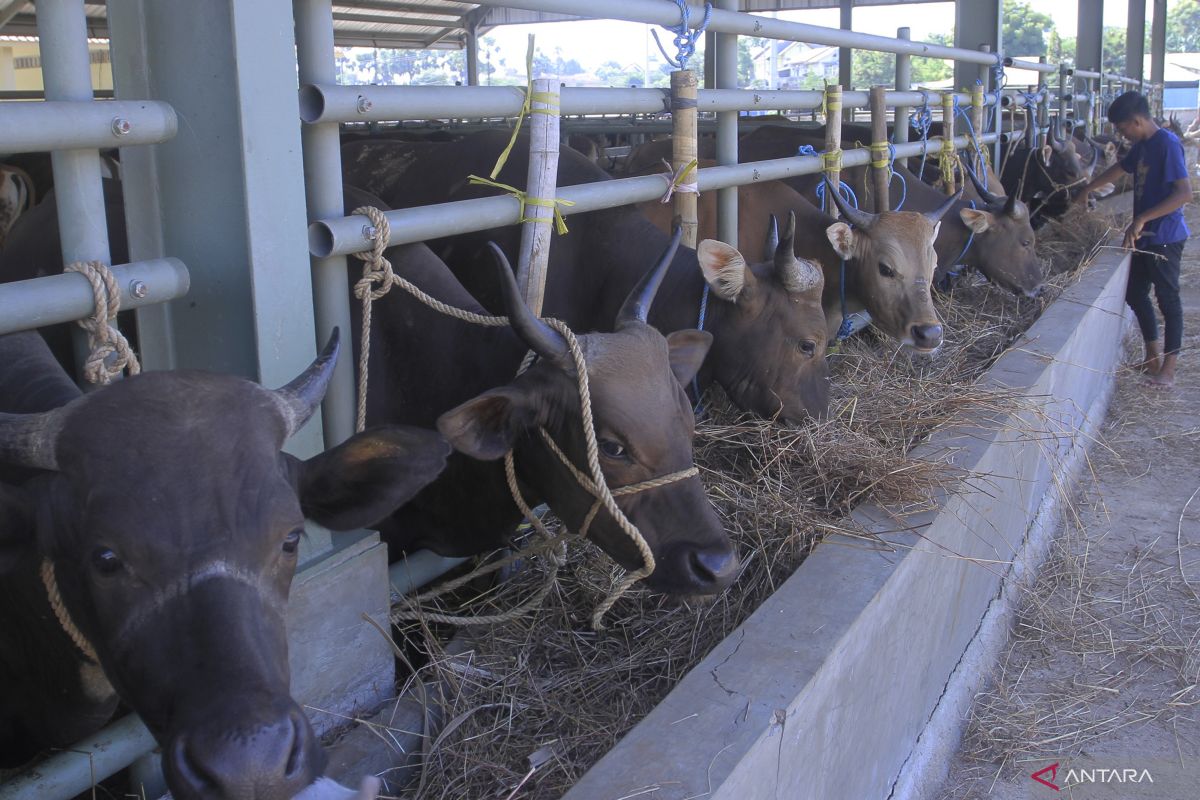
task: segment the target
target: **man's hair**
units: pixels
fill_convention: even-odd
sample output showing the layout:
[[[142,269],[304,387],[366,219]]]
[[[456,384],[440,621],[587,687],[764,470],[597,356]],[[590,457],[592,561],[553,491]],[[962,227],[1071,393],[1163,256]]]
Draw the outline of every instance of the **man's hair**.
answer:
[[[1111,124],[1117,124],[1125,122],[1139,116],[1147,118],[1151,117],[1150,107],[1147,98],[1135,91],[1128,91],[1117,97],[1110,105],[1108,111],[1108,118]]]

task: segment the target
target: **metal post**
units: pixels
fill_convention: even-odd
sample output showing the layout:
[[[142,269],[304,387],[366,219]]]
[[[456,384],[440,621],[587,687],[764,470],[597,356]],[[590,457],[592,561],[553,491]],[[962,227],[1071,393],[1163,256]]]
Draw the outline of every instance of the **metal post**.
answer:
[[[478,29],[477,24],[470,24],[467,29],[464,46],[466,53],[466,81],[469,86],[479,86],[478,61],[478,48],[479,44]]]
[[[911,56],[899,53],[896,57],[895,86],[896,91],[908,91],[911,87]],[[895,143],[899,144],[909,141],[909,127],[908,116],[911,108],[904,106],[897,106],[894,111],[893,134]],[[911,36],[911,29],[907,27],[900,27],[897,31],[897,39],[909,40]]]
[[[1085,80],[1085,86],[1087,93],[1087,97],[1085,103],[1085,132],[1086,136],[1091,137],[1095,135],[1096,131],[1096,112],[1097,104],[1096,100],[1097,84],[1094,79],[1089,78]]]
[[[716,37],[716,89],[735,89],[738,85],[737,62],[737,44],[738,38],[736,34],[719,33]],[[718,238],[733,247],[737,247],[738,219],[738,195],[736,187],[719,190],[717,200],[717,214]],[[737,123],[738,113],[734,112],[719,112],[717,116],[717,160],[719,165],[732,165],[738,163]],[[721,9],[736,11],[738,7],[738,0],[717,0],[714,6]]]
[[[1078,0],[1077,15],[1077,39],[1075,64],[1077,69],[1096,71],[1102,71],[1103,14],[1104,0]]]
[[[1048,84],[1045,72],[1038,72],[1037,77],[1037,90],[1039,97],[1036,108],[1035,119],[1035,130],[1034,147],[1046,145],[1046,132],[1049,122],[1049,100]],[[1039,63],[1046,63],[1046,56],[1039,56]]]
[[[1125,75],[1138,80],[1142,80],[1144,73],[1144,47],[1146,12],[1146,0],[1128,0],[1128,19],[1126,39],[1126,52]]]
[[[704,88],[709,89],[716,88],[716,34],[712,31],[706,31],[704,35],[705,47],[704,53],[703,84]]]
[[[698,150],[697,133],[697,110],[696,106],[697,82],[695,72],[686,69],[672,71],[671,76],[672,148],[671,170],[677,175],[682,175],[681,171],[697,157]],[[674,219],[683,229],[682,244],[695,249],[698,240],[697,195],[691,192],[678,191],[673,194]],[[687,177],[686,182],[695,183],[695,172]]]
[[[344,206],[341,171],[339,126],[336,122],[301,126],[308,219],[312,221],[342,214]],[[299,83],[336,83],[332,7],[332,0],[295,0],[293,5]],[[346,257],[336,256],[323,259],[312,258],[311,273],[317,342],[324,342],[336,326],[347,336],[351,331],[350,292]],[[322,416],[325,446],[332,447],[349,438],[354,432],[356,408],[353,358],[340,359],[324,400]]]
[[[539,79],[532,82],[533,99],[531,103],[530,128],[530,150],[526,188],[528,199],[543,201],[526,203],[517,267],[517,278],[529,307],[535,315],[541,316],[551,240],[554,233],[554,207],[542,204],[547,201],[553,203],[556,192],[559,155],[559,87],[556,80]]]
[[[874,211],[878,213],[891,210],[889,193],[890,173],[887,145],[887,125],[885,101],[886,86],[873,86],[870,91],[871,103],[870,107],[872,136],[872,167],[873,183],[876,195]]]
[[[76,149],[51,152],[51,159],[57,199],[57,211],[64,264],[93,260],[111,265],[99,155],[96,149]],[[37,20],[46,100],[92,101],[90,56],[87,44],[87,28],[83,5],[79,0],[43,0],[37,6]],[[83,365],[88,352],[86,339],[81,330],[75,330],[73,336],[77,364]]]
[[[844,89],[853,86],[852,67],[853,54],[850,47],[840,47],[838,53],[839,75],[839,83]],[[839,26],[841,30],[849,31],[853,30],[852,18],[853,14],[853,0],[839,0],[840,20]],[[844,110],[847,120],[852,120],[852,111]]]
[[[1067,121],[1067,112],[1070,95],[1068,83],[1070,71],[1065,64],[1060,64],[1058,72],[1057,122],[1060,133],[1066,129],[1063,124]],[[1069,132],[1061,135],[1070,136]]]
[[[1165,71],[1167,0],[1153,0],[1153,16],[1151,32],[1151,69],[1150,80],[1155,86],[1159,97],[1160,103],[1158,112],[1160,116],[1164,113],[1161,105],[1162,93]]]
[[[1001,33],[1001,0],[958,0],[955,4],[955,13],[954,42],[957,47],[972,47],[982,42],[988,44],[993,52],[1002,52]],[[971,63],[956,61],[954,65],[954,88],[969,87],[974,81],[977,73]],[[985,60],[972,62],[990,66],[992,62]]]

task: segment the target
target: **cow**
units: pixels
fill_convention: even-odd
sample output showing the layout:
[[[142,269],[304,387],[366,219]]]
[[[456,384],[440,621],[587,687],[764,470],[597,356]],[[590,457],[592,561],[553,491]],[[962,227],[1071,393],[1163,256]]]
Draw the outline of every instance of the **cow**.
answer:
[[[284,444],[317,410],[338,356],[337,333],[319,357],[294,380],[274,392],[240,377],[194,371],[145,372],[82,395],[34,332],[0,337],[0,642],[0,766],[16,766],[46,747],[66,747],[99,728],[122,702],[140,715],[162,749],[166,780],[176,800],[290,800],[321,777],[326,758],[300,706],[291,698],[284,615],[306,517],[334,530],[360,529],[386,516],[437,475],[446,461],[449,445],[433,431],[399,426],[376,427],[306,461],[280,451]]]
[[[367,423],[435,424],[455,448],[444,473],[378,528],[395,553],[425,547],[446,556],[472,555],[507,546],[522,515],[511,495],[500,459],[511,450],[518,485],[530,507],[545,502],[570,531],[582,532],[627,570],[643,567],[639,551],[608,510],[595,510],[596,497],[571,474],[574,466],[588,472],[576,368],[561,334],[538,318],[524,304],[509,264],[497,246],[484,246],[512,328],[481,327],[434,311],[398,288],[376,301],[372,316]],[[586,364],[600,464],[606,480],[614,490],[690,469],[695,418],[683,388],[697,372],[713,338],[708,332],[681,329],[665,336],[646,323],[647,313],[675,250],[669,246],[653,269],[635,286],[616,316],[612,332],[579,335]],[[724,589],[738,573],[738,558],[695,474],[657,487],[616,499],[648,544],[658,566],[644,582],[652,590],[675,595],[712,595]],[[421,244],[390,248],[386,253],[396,272],[441,302],[475,313],[487,313],[430,249]],[[518,374],[527,350],[538,356],[530,368]],[[562,463],[555,446],[571,464]]]
[[[730,269],[720,275],[691,248],[680,247],[669,265],[663,297],[651,310],[649,322],[664,333],[692,329],[698,324],[705,284],[711,287],[704,328],[713,334],[714,346],[697,379],[701,387],[716,381],[740,408],[765,417],[797,421],[825,413],[828,400],[827,370],[823,363],[821,337],[810,334],[811,311],[778,279],[757,281],[758,297],[751,303],[749,292],[740,304],[723,300],[720,283],[729,277]],[[668,237],[635,208],[621,207],[571,216],[567,235],[556,236],[551,250],[543,311],[581,330],[608,330],[625,297],[641,277],[644,253],[665,250]],[[343,149],[344,172],[352,183],[360,183],[394,207],[407,207],[494,194],[495,189],[467,184],[467,174],[486,175],[508,139],[504,132],[489,132],[465,138],[461,143],[414,148],[397,143],[361,143]],[[517,252],[521,228],[512,226],[429,243],[473,296],[493,311],[500,307],[500,292],[483,245],[493,239],[508,255]],[[607,174],[572,150],[560,152],[558,182],[565,185],[611,180]],[[510,184],[523,184],[528,157],[527,142],[519,140],[497,180]],[[749,270],[766,277],[774,268],[765,266]],[[799,355],[782,363],[777,354],[794,351]]]
[[[9,232],[19,217],[34,205],[35,189],[32,180],[25,171],[12,165],[0,164],[0,250],[4,247]]]
[[[1073,137],[1063,140],[1058,136],[1058,125],[1050,125],[1046,144],[1035,152],[1023,144],[1015,145],[1002,164],[1001,181],[1007,194],[1015,194],[1029,206],[1034,229],[1050,218],[1059,217],[1066,213],[1073,195],[1085,184],[1098,159],[1095,150],[1087,163],[1079,157]]]
[[[930,244],[919,237],[930,234],[929,220],[911,212],[889,212],[859,217],[866,225],[854,230],[823,213],[781,180],[739,187],[739,248],[752,263],[772,255],[761,248],[768,239],[768,219],[795,216],[794,255],[821,265],[822,281],[813,291],[820,297],[826,340],[834,339],[845,315],[865,308],[878,328],[886,334],[919,351],[931,352],[941,345],[941,330],[929,293],[928,276],[934,264],[925,265]],[[699,202],[700,235],[712,235],[715,231],[715,193],[704,193]],[[668,223],[669,210],[648,204],[642,207],[660,227]],[[946,212],[944,208],[931,211],[938,218]],[[842,280],[847,288],[843,305]],[[880,264],[893,274],[885,274]]]

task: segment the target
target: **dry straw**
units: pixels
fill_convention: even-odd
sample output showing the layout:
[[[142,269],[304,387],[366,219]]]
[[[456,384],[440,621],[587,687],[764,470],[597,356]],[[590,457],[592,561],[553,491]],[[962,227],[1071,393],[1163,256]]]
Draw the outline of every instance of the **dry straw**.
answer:
[[[953,491],[956,481],[944,462],[911,457],[909,450],[935,428],[967,421],[982,411],[1012,410],[1016,398],[976,384],[976,379],[1076,276],[1109,226],[1087,218],[1086,226],[1058,226],[1039,236],[1040,247],[1056,268],[1043,297],[1018,298],[971,279],[939,301],[948,343],[936,360],[918,362],[896,352],[894,344],[867,336],[845,343],[833,361],[831,415],[819,424],[789,427],[737,414],[723,397],[708,395],[706,416],[697,426],[696,457],[707,491],[739,549],[745,567],[734,588],[706,603],[671,601],[638,592],[621,599],[610,612],[611,630],[601,634],[588,630],[589,611],[620,577],[609,559],[587,543],[574,547],[540,613],[476,632],[470,654],[448,659],[441,643],[450,632],[416,624],[402,631],[407,647],[421,653],[420,681],[450,689],[431,699],[453,724],[425,744],[425,774],[409,794],[425,798],[558,798],[667,693],[680,678],[791,575],[825,530],[847,531],[846,512],[863,501],[886,505],[899,517],[928,507],[937,490]],[[454,598],[451,608],[479,614],[516,605],[540,587],[547,566],[534,560],[499,586],[483,586]]]

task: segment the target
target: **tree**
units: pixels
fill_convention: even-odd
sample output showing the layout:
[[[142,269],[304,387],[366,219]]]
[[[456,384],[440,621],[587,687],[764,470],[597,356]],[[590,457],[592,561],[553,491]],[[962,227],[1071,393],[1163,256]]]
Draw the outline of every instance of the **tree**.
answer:
[[[868,87],[878,85],[893,86],[895,75],[895,54],[872,51],[854,51],[852,58],[852,84],[856,87]]]
[[[1039,56],[1047,54],[1046,37],[1055,28],[1052,18],[1046,14],[1036,11],[1029,5],[1021,0],[1004,0],[1002,18],[1002,46],[1005,53],[1017,56]]]
[[[1173,8],[1169,9],[1167,13],[1167,50],[1173,52],[1195,52],[1200,51],[1200,0],[1178,0]]]

